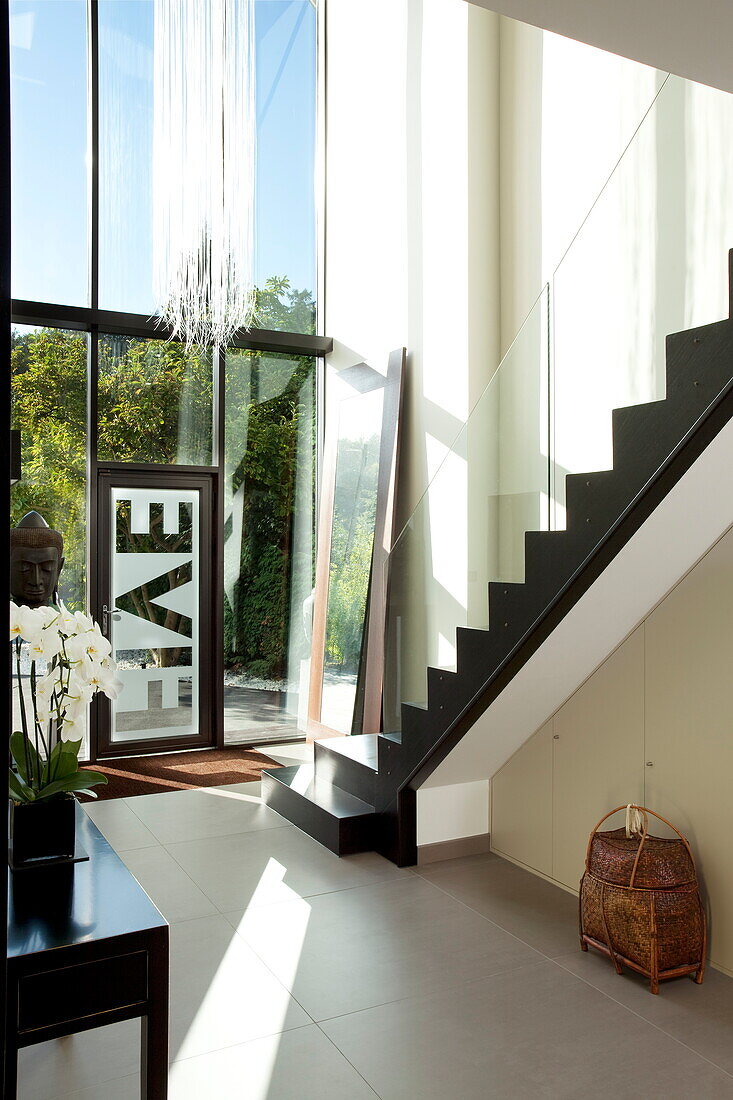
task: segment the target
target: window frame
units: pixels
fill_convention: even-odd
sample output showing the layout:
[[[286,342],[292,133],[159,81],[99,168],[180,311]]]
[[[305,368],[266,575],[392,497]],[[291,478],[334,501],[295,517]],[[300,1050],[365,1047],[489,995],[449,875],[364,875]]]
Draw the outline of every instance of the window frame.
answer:
[[[100,472],[138,471],[143,472],[168,471],[184,475],[198,474],[211,475],[214,491],[213,527],[216,550],[213,562],[214,584],[218,597],[212,612],[213,637],[220,638],[223,624],[223,494],[220,487],[224,472],[225,361],[227,348],[305,356],[316,359],[316,516],[319,506],[323,443],[324,371],[325,356],[333,351],[333,339],[322,334],[325,296],[325,45],[324,0],[317,4],[316,41],[316,181],[315,205],[316,243],[316,297],[315,320],[317,334],[254,328],[239,330],[225,347],[212,356],[214,376],[212,422],[213,433],[211,465],[194,466],[100,461],[98,457],[98,378],[99,336],[122,335],[145,339],[168,340],[173,334],[160,317],[99,309],[99,0],[87,0],[87,50],[88,216],[87,252],[89,265],[89,306],[73,306],[17,298],[10,301],[11,327],[16,325],[71,330],[89,333],[87,360],[87,488],[86,511],[89,536],[87,540],[87,605],[93,613],[99,610],[99,573],[94,549],[98,532],[97,491]],[[216,645],[212,654],[214,744],[223,746],[223,646]],[[98,723],[93,703],[89,733],[90,761],[97,760]]]
[[[88,229],[87,246],[90,284],[88,306],[65,306],[52,303],[15,299],[11,300],[11,322],[17,324],[56,327],[106,333],[165,339],[171,336],[159,317],[99,309],[99,0],[87,0],[88,54],[87,76],[88,162]],[[229,346],[253,350],[322,356],[332,351],[334,341],[324,335],[252,328],[236,333]],[[316,162],[319,169],[315,178],[322,180],[325,155],[323,125],[323,26],[322,1],[317,7],[316,36]],[[324,275],[323,270],[325,229],[323,213],[324,194],[316,193],[314,214],[316,225],[316,306],[315,313],[317,334],[322,332]]]

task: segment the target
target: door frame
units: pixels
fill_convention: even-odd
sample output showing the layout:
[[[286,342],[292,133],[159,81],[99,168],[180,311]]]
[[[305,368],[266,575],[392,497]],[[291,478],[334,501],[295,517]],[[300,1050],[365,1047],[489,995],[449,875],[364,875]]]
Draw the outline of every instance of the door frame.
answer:
[[[116,744],[111,740],[111,703],[100,693],[95,696],[90,708],[89,761],[104,759],[218,747],[223,742],[223,720],[221,663],[220,628],[220,531],[218,472],[216,468],[179,467],[150,464],[109,463],[97,467],[93,498],[94,521],[91,535],[90,592],[93,617],[102,624],[102,609],[105,604],[112,611],[108,536],[111,530],[112,514],[110,506],[112,488],[147,488],[200,490],[199,538],[200,542],[199,576],[201,617],[199,640],[199,726],[201,732],[196,737],[155,738]]]

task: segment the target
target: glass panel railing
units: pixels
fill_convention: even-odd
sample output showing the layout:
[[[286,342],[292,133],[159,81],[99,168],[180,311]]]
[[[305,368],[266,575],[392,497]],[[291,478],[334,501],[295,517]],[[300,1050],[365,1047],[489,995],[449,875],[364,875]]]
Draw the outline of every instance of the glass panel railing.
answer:
[[[445,454],[427,489],[395,543],[388,561],[388,604],[385,641],[384,730],[399,732],[402,701],[425,704],[427,666],[455,668],[457,626],[487,627],[489,580],[523,580],[524,532],[529,529],[546,529],[549,521],[549,472],[548,449],[549,395],[548,330],[549,291],[545,288],[455,440],[445,445]]]
[[[687,434],[727,392],[733,377],[733,341],[728,324],[713,325],[728,317],[727,254],[733,240],[733,96],[671,76],[666,78],[655,100],[515,340],[399,536],[387,563],[388,591],[384,680],[384,731],[401,733],[405,703],[427,705],[428,668],[455,668],[460,627],[490,628],[493,637],[463,635],[467,659],[458,661],[459,678],[450,697],[437,674],[430,706],[445,707],[447,724],[533,628],[623,516],[643,487],[673,459]],[[506,632],[497,640],[488,604],[488,581],[526,582],[520,593],[497,585],[497,602]],[[714,326],[694,336],[686,330]],[[614,470],[600,479],[594,471]]]
[[[728,314],[727,251],[733,244],[733,95],[676,77],[668,76],[625,153],[555,271],[552,281],[553,344],[552,425],[552,527],[565,528],[565,474],[612,468],[612,409],[665,398],[665,347],[666,335],[720,320]]]

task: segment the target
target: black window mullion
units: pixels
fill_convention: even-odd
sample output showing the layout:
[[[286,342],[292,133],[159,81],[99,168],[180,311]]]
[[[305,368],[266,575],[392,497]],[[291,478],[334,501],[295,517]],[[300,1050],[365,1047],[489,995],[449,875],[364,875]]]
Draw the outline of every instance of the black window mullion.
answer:
[[[12,304],[13,323],[46,327],[57,327],[89,331],[94,327],[103,333],[167,340],[171,334],[161,323],[160,318],[88,307],[80,307],[13,299]],[[333,340],[329,337],[284,331],[252,328],[238,332],[230,343],[231,347],[249,350],[280,353],[290,355],[308,355],[321,356],[332,351]]]
[[[89,200],[89,240],[90,308],[97,311],[99,302],[99,35],[98,0],[88,0],[89,71],[88,80],[88,115],[90,159],[89,178],[90,195]]]

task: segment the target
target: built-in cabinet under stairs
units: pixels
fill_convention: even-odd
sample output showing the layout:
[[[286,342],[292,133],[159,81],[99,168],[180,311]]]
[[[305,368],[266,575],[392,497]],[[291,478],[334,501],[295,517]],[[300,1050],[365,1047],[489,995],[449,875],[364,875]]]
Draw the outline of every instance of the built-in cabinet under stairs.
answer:
[[[402,866],[416,862],[416,790],[487,709],[615,557],[733,415],[733,319],[726,320],[666,337],[666,399],[613,410],[613,469],[566,476],[567,529],[560,531],[528,531],[525,536],[525,583],[489,583],[489,630],[457,628],[457,670],[427,669],[428,701],[426,708],[403,703],[401,732],[333,738],[315,742],[314,764],[262,772],[264,802],[339,855],[375,849]]]

